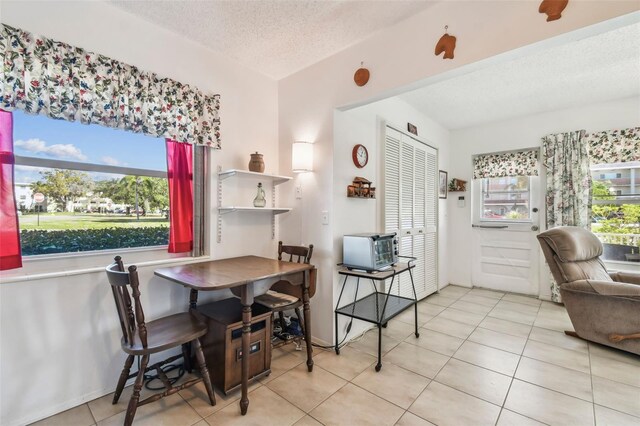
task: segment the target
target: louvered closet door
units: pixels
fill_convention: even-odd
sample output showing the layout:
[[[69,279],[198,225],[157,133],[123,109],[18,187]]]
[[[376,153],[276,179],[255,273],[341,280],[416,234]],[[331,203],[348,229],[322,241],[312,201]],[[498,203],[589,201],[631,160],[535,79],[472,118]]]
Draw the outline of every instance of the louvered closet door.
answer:
[[[385,232],[397,232],[399,240],[399,251],[401,255],[417,257],[416,266],[413,270],[415,288],[418,298],[423,298],[437,290],[437,194],[436,189],[437,167],[437,151],[416,140],[393,129],[387,127],[385,146],[384,184]],[[399,275],[399,285],[394,284],[393,293],[406,297],[413,297],[409,274]]]

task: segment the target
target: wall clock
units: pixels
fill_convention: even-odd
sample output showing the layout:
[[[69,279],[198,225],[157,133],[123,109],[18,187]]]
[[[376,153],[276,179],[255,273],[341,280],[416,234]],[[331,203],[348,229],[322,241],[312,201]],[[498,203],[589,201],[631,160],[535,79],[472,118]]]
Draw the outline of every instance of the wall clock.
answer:
[[[356,167],[363,168],[368,162],[368,152],[365,146],[361,144],[357,144],[353,147],[352,154],[352,159]]]

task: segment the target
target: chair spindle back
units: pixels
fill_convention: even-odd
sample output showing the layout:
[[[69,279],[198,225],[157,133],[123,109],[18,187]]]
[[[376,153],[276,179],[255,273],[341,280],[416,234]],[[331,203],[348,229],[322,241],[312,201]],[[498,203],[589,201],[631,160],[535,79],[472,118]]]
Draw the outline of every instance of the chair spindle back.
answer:
[[[283,254],[289,255],[289,259],[284,261],[309,264],[312,256],[313,250],[313,244],[309,245],[309,247],[297,246],[283,245],[282,241],[279,241],[278,246],[278,260],[283,260]],[[294,261],[294,256],[296,258]]]
[[[120,256],[116,256],[113,264],[109,265],[106,269],[109,282],[111,286],[123,334],[123,340],[131,346],[133,345],[136,326],[140,341],[143,347],[147,347],[147,333],[144,314],[140,299],[139,282],[136,265],[129,266],[128,271],[125,271],[124,265]],[[133,299],[133,307],[130,292],[127,286],[131,286]]]

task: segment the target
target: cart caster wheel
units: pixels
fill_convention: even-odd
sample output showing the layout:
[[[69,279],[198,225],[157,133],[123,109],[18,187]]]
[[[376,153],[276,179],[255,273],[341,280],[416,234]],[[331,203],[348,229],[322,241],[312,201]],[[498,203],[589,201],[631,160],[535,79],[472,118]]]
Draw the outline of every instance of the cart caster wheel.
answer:
[[[418,338],[420,337],[420,333],[415,333],[415,337]]]
[[[386,323],[382,325],[383,328],[387,328],[388,324],[389,323]]]
[[[375,366],[375,371],[378,372],[381,370],[382,365],[380,364],[379,364]]]

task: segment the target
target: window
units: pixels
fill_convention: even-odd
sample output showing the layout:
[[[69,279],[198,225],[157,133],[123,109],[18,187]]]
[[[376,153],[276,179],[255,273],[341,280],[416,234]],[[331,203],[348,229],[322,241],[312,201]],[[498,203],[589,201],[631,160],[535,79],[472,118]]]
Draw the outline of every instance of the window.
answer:
[[[29,115],[16,110],[14,116],[15,190],[18,200],[22,252],[24,256],[59,253],[167,245],[169,232],[169,207],[166,171],[166,151],[165,140],[104,127],[50,119],[45,117]],[[33,200],[36,193],[44,194],[44,201],[38,203]]]
[[[600,164],[591,166],[593,183],[592,200],[592,230],[604,244],[604,260],[640,262],[640,208],[640,162],[627,162],[625,163]]]
[[[481,179],[481,220],[512,221],[530,221],[530,178],[525,176],[519,176],[517,177],[491,178],[485,178]]]

